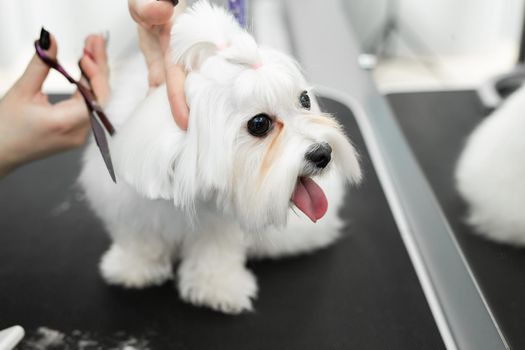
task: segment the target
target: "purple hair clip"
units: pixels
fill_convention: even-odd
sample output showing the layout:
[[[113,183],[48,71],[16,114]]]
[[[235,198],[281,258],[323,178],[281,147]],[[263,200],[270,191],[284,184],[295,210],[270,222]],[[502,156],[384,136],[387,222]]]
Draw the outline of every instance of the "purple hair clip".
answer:
[[[240,25],[244,28],[246,25],[246,16],[245,18],[246,10],[246,5],[245,0],[228,0],[229,11],[232,13]]]

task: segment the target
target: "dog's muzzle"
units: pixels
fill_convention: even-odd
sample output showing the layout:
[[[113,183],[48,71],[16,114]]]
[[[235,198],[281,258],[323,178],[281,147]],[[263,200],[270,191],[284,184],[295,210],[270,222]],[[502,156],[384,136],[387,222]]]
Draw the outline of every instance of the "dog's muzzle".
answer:
[[[324,169],[328,165],[331,160],[331,156],[332,150],[331,146],[328,143],[324,142],[323,143],[319,143],[312,146],[305,156],[305,159],[315,166],[316,168],[320,169]]]

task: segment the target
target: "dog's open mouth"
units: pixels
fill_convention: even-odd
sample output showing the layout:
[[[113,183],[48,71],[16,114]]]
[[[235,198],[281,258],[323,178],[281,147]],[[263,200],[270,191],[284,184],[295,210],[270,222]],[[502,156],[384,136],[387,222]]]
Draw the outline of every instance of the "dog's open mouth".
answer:
[[[292,201],[298,209],[302,211],[307,216],[315,223],[324,216],[328,208],[328,204],[327,199],[323,191],[315,181],[308,177],[299,177],[294,191],[292,197]]]

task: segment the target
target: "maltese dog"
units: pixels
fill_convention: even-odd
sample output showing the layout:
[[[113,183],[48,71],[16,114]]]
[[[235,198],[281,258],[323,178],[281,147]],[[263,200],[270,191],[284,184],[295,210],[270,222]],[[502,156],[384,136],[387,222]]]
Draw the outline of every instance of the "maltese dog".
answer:
[[[118,82],[108,112],[117,128],[117,133],[110,141],[118,184],[112,182],[95,145],[91,144],[86,151],[80,181],[92,208],[104,223],[113,243],[100,262],[101,274],[108,283],[129,288],[140,288],[161,284],[173,277],[173,263],[177,260],[177,287],[182,299],[195,305],[204,306],[226,313],[238,313],[250,310],[258,289],[255,277],[245,266],[247,258],[279,257],[309,252],[329,245],[337,239],[343,221],[338,216],[347,182],[356,183],[361,179],[361,173],[357,155],[338,122],[329,115],[321,112],[296,62],[289,57],[272,49],[259,47],[251,36],[243,30],[226,10],[201,1],[178,17],[172,29],[172,57],[187,73],[185,91],[190,114],[188,131],[181,131],[173,121],[165,86],[147,92],[146,70],[143,62],[131,62]]]
[[[456,171],[456,179],[459,192],[469,205],[469,211],[468,222],[475,227],[480,234],[499,242],[525,246],[525,110],[525,86],[515,93],[497,110],[477,127],[468,140],[465,148],[460,158]]]

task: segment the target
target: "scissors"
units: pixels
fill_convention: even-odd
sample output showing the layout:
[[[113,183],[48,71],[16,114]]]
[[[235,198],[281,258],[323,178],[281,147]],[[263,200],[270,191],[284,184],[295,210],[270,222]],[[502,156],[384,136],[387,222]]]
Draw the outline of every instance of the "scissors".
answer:
[[[107,131],[110,136],[115,135],[115,129],[109,120],[106,116],[97,100],[95,95],[90,86],[86,86],[83,82],[75,80],[60,64],[57,59],[50,58],[42,48],[40,45],[39,40],[35,40],[35,46],[36,52],[40,59],[51,68],[56,70],[66,78],[70,83],[75,85],[85,101],[90,117],[90,122],[96,142],[112,180],[116,183],[116,179],[112,162],[107,138],[104,129]],[[84,77],[85,75],[80,66],[80,68]]]

